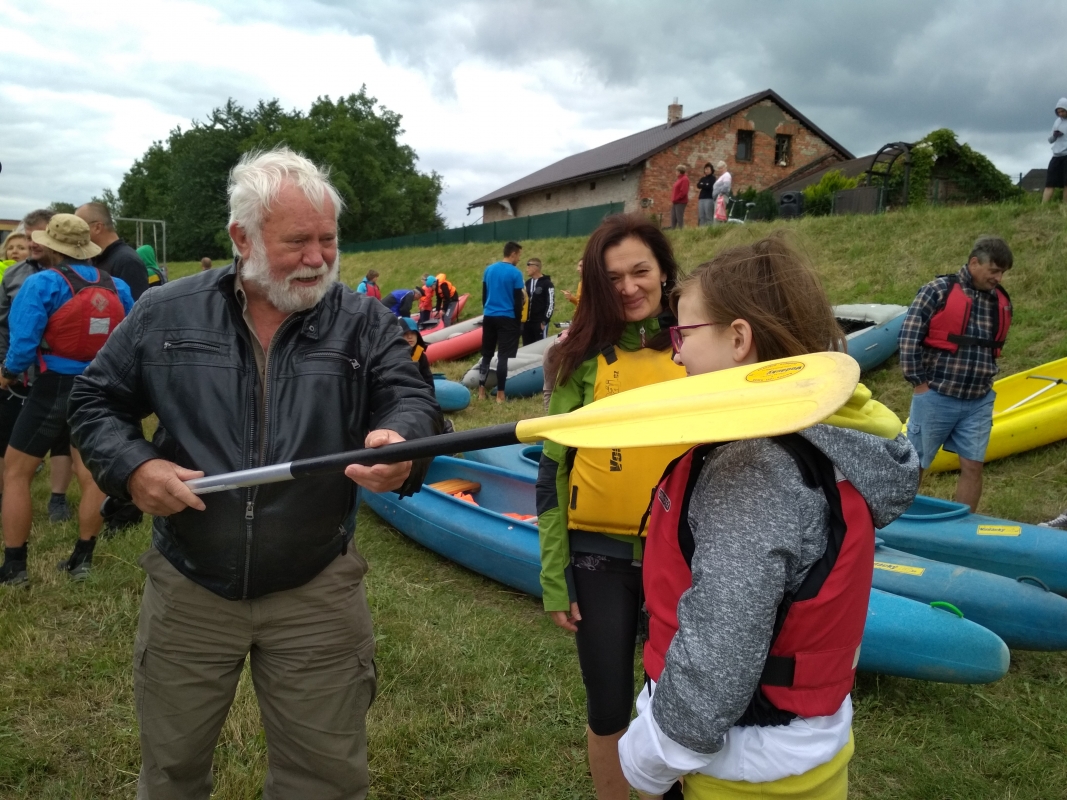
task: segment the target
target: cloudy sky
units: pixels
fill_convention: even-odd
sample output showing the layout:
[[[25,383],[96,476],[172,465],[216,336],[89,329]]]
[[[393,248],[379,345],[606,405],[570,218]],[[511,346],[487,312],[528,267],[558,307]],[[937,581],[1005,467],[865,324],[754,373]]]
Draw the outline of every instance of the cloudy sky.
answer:
[[[117,188],[124,174],[150,144],[232,98],[245,105],[276,97],[287,107],[306,109],[317,95],[346,95],[366,84],[371,95],[403,117],[404,139],[420,156],[420,169],[442,173],[446,187],[441,208],[450,224],[477,221],[478,211],[465,215],[470,200],[565,156],[665,121],[667,104],[677,96],[687,115],[771,87],[857,156],[890,141],[917,139],[936,127],[949,127],[1011,175],[1047,165],[1054,102],[1067,93],[1063,31],[1067,30],[1067,4],[1060,0],[881,0],[730,0],[385,0],[107,0],[97,3],[44,0],[0,0],[5,35],[0,70],[0,217],[15,218],[50,201],[82,202],[105,187]]]

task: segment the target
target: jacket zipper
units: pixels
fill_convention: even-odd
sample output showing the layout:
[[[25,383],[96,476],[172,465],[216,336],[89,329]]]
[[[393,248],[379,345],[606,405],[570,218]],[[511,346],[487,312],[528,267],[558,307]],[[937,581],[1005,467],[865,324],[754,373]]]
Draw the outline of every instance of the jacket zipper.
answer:
[[[310,352],[305,355],[305,360],[340,360],[347,361],[354,370],[358,369],[359,365],[358,361],[342,351],[334,350],[319,350]]]
[[[257,466],[262,466],[264,462],[267,444],[266,440],[269,429],[269,408],[271,367],[274,351],[273,346],[295,318],[290,315],[276,331],[268,346],[266,357],[267,361],[265,371],[263,385],[263,425],[261,426],[260,449]],[[259,486],[250,488],[246,497],[245,515],[246,529],[245,565],[242,598],[247,600],[248,592],[253,534],[254,506],[259,490]],[[256,414],[253,414],[253,433],[255,422]]]
[[[163,343],[163,350],[197,350],[213,352],[219,352],[221,349],[221,345],[214,344],[192,340],[168,340]]]
[[[639,327],[639,330],[641,347],[643,348],[646,347],[645,329],[643,325]]]

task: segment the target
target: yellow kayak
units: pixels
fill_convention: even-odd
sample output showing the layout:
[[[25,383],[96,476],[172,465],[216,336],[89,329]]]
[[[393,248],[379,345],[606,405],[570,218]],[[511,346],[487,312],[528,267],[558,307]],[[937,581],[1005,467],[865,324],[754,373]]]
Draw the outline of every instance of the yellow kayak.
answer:
[[[992,430],[985,457],[986,462],[1029,450],[1067,438],[1067,385],[1042,378],[1067,380],[1067,357],[997,380],[993,387],[996,394],[994,405]],[[928,471],[939,472],[959,469],[959,456],[941,449]]]

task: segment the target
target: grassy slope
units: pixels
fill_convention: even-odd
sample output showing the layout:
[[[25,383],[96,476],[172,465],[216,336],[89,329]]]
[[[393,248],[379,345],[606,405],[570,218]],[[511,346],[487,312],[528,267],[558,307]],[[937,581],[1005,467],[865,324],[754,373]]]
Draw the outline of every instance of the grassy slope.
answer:
[[[363,510],[358,541],[374,568],[367,580],[379,638],[380,692],[370,717],[372,798],[583,798],[592,796],[584,764],[584,699],[571,641],[547,622],[536,602],[462,570],[409,542]],[[76,528],[39,522],[33,531],[31,592],[0,591],[0,797],[132,797],[138,761],[129,664],[143,576],[135,561],[149,542],[148,524],[99,546],[93,579],[73,588],[51,566],[69,552]],[[958,687],[862,675],[855,690],[857,755],[852,764],[853,798],[1046,798],[1062,796],[1067,779],[1067,655],[1014,653],[1011,675],[990,687]],[[1017,267],[1007,280],[1018,314],[1002,365],[1010,372],[1066,355],[1063,253],[1067,216],[1062,209],[1019,209],[1008,206],[900,213],[877,218],[819,219],[790,223],[818,265],[834,302],[909,302],[917,286],[936,274],[956,269],[978,232],[1004,235],[1015,249]],[[990,465],[983,511],[1035,522],[1067,506],[1067,446],[1059,445]],[[345,256],[342,276],[352,285],[368,267],[380,270],[384,289],[406,286],[424,271],[446,271],[462,290],[475,289],[470,314],[477,312],[481,268],[500,251],[496,243]],[[265,746],[247,674],[220,740],[216,761],[216,797],[256,797],[265,769]],[[771,228],[754,226],[683,231],[673,236],[683,267],[690,268],[725,246],[762,235]],[[581,239],[530,242],[524,256],[541,256],[559,287],[574,288]],[[456,415],[457,427],[467,428],[541,413],[537,398],[497,407],[475,406]],[[893,362],[864,378],[897,412],[906,413],[908,389]],[[923,490],[949,497],[954,477],[935,477]],[[47,495],[46,481],[37,479],[35,501],[42,515]],[[197,264],[171,264],[174,278],[195,271]],[[455,378],[471,360],[445,368]]]

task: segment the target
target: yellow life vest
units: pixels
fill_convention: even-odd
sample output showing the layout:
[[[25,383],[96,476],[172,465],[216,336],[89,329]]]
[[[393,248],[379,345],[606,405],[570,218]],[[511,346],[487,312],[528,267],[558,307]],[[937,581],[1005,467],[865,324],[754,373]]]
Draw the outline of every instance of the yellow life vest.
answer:
[[[651,495],[668,464],[690,448],[686,445],[629,449],[578,449],[569,475],[569,492],[567,508],[568,528],[625,535],[639,535],[642,517],[648,506]],[[631,352],[616,348],[610,364],[604,354],[598,354],[593,396],[595,400],[627,390],[684,377],[685,369],[672,361],[672,352],[644,348]]]
[[[417,344],[412,348],[412,361],[418,362],[425,350],[426,349],[421,346]]]

